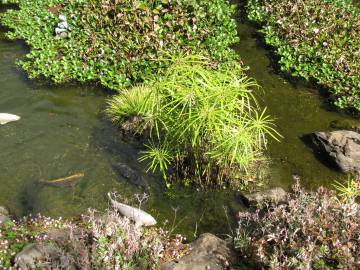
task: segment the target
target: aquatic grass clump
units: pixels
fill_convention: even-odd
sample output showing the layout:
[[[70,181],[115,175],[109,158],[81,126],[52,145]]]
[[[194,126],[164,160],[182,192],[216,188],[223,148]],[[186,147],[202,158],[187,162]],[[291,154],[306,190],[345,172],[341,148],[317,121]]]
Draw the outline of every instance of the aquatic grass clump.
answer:
[[[344,199],[344,200],[351,199],[357,199],[360,195],[360,175],[355,175],[357,176],[348,176],[348,178],[345,184],[338,181],[334,182],[333,186],[338,192],[340,197]]]
[[[147,148],[140,159],[149,161],[149,170],[154,171],[159,168],[169,186],[171,179],[190,179],[201,186],[220,186],[224,184],[235,184],[253,165],[262,160],[263,156],[262,152],[267,144],[267,137],[279,138],[274,128],[273,120],[267,115],[265,110],[260,110],[254,91],[258,86],[254,80],[246,76],[242,66],[234,61],[222,65],[221,69],[212,69],[210,59],[200,56],[191,55],[172,59],[168,59],[170,66],[162,77],[150,81],[144,86],[138,86],[131,89],[124,89],[120,94],[109,101],[109,105],[106,111],[112,121],[129,131],[129,125],[132,132],[146,135],[148,139]]]
[[[180,52],[199,53],[206,55],[215,63],[235,59],[237,54],[228,47],[238,41],[235,21],[231,18],[236,8],[225,0],[201,1],[185,0],[126,0],[118,1],[96,0],[1,0],[0,3],[14,3],[19,5],[19,10],[9,9],[0,17],[1,23],[13,30],[6,35],[10,39],[23,39],[32,49],[19,64],[28,74],[32,78],[44,77],[58,83],[76,80],[81,82],[96,81],[108,88],[116,90],[133,83],[143,81],[167,67],[166,62],[154,61],[168,54],[172,55]]]
[[[282,70],[296,76],[311,80],[328,89],[334,104],[341,108],[348,108],[360,111],[360,59],[359,55],[360,49],[360,9],[350,0],[298,0],[290,1],[268,0],[248,0],[247,6],[250,19],[261,24],[266,43],[272,46],[279,57],[279,63]]]

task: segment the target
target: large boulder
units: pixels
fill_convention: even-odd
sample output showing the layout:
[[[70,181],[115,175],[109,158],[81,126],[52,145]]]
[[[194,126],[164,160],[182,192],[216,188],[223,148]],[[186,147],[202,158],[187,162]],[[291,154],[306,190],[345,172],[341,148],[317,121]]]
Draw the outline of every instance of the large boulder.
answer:
[[[205,269],[218,270],[229,269],[231,264],[236,263],[236,257],[225,241],[209,233],[205,233],[200,236],[196,241],[191,244],[191,251],[186,255],[177,261],[172,261],[165,264],[161,266],[161,270],[207,270]]]
[[[360,133],[354,131],[342,130],[337,131],[329,132],[318,132],[314,133],[314,141],[321,151],[325,152],[337,165],[343,172],[355,172],[360,173]]]

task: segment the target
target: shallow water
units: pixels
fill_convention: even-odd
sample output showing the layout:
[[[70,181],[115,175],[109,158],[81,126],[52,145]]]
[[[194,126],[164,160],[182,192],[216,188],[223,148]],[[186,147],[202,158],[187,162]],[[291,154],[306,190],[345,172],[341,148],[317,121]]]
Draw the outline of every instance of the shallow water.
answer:
[[[124,140],[116,129],[103,116],[102,112],[109,93],[95,86],[62,85],[54,86],[36,81],[31,81],[15,66],[15,61],[24,55],[27,48],[20,43],[5,41],[2,32],[0,38],[0,111],[20,115],[22,120],[0,127],[0,205],[5,205],[17,216],[38,212],[52,216],[75,216],[91,206],[102,211],[107,207],[106,192],[115,191],[124,199],[134,200],[134,193],[150,193],[150,199],[143,207],[151,212],[161,223],[168,219],[170,229],[187,234],[190,238],[195,233],[210,231],[217,233],[229,233],[226,215],[230,217],[229,223],[233,224],[233,215],[242,207],[235,193],[224,191],[199,192],[183,189],[179,191],[167,192],[162,184],[160,177],[147,175],[143,166],[137,160],[139,148],[136,144]],[[275,73],[270,63],[267,53],[258,43],[254,35],[254,29],[241,23],[239,29],[241,41],[237,48],[246,64],[251,67],[250,74],[255,77],[264,89],[263,99],[270,113],[276,117],[280,132],[284,137],[281,143],[271,142],[268,155],[274,160],[271,166],[271,185],[280,185],[287,188],[291,185],[291,174],[298,174],[302,176],[303,182],[308,188],[330,183],[333,179],[343,176],[316,159],[310,148],[305,145],[301,139],[302,135],[321,130],[327,130],[331,121],[350,117],[326,110],[316,90],[299,85],[291,84]],[[118,162],[125,162],[145,175],[151,187],[148,191],[137,187],[129,183],[116,172],[114,166]],[[82,171],[86,175],[74,187],[66,188],[47,187],[36,184],[40,180],[49,180],[71,175]]]
[[[335,168],[331,168],[319,153],[313,151],[308,142],[308,135],[317,131],[327,131],[332,130],[330,126],[332,121],[340,121],[344,120],[357,121],[350,116],[343,113],[337,112],[330,108],[325,99],[319,93],[319,91],[306,85],[304,82],[293,80],[295,79],[287,80],[277,72],[277,67],[269,50],[265,50],[260,38],[256,33],[256,29],[248,24],[244,23],[239,25],[238,30],[241,42],[235,48],[240,54],[244,63],[250,67],[249,75],[255,78],[262,88],[262,92],[261,96],[262,102],[267,108],[267,112],[275,117],[278,130],[284,138],[279,143],[271,141],[268,153],[271,158],[272,182],[287,188],[291,183],[291,175],[296,174],[301,176],[302,182],[307,188],[315,188],[321,185],[330,186],[334,179],[344,178],[344,175],[338,172]]]

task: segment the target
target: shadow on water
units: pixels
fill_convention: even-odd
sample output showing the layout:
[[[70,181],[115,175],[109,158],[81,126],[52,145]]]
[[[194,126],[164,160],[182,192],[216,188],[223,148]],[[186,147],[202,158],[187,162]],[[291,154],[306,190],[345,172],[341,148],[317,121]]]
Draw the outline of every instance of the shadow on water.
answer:
[[[220,191],[198,191],[185,188],[176,188],[170,191],[166,190],[160,176],[146,173],[145,165],[138,162],[138,156],[141,146],[136,142],[124,140],[118,130],[105,120],[102,112],[109,93],[97,87],[88,85],[68,85],[54,86],[38,81],[30,81],[15,65],[16,60],[22,58],[27,50],[22,43],[5,41],[3,35],[0,31],[0,111],[17,114],[22,117],[21,121],[0,127],[0,204],[9,207],[11,212],[19,216],[39,212],[46,215],[67,217],[77,215],[90,207],[102,210],[107,207],[106,194],[110,191],[116,191],[124,200],[128,199],[136,204],[135,193],[149,192],[150,197],[144,208],[153,214],[161,224],[167,220],[170,228],[175,228],[175,232],[185,233],[190,239],[195,233],[208,231],[220,234],[229,234],[228,224],[235,225],[235,214],[244,208],[236,192]],[[351,117],[326,110],[322,105],[322,100],[315,90],[298,83],[291,84],[276,73],[267,52],[257,38],[255,29],[247,24],[239,23],[240,42],[236,48],[245,63],[251,67],[249,73],[263,86],[264,94],[261,96],[269,111],[275,118],[280,132],[284,137],[280,143],[271,142],[268,153],[273,161],[271,168],[271,185],[289,187],[292,174],[299,174],[308,188],[326,184],[342,175],[326,166],[314,157],[313,151],[302,140],[302,136],[316,131],[329,129],[329,123],[335,120],[349,119]],[[149,190],[131,184],[116,171],[115,165],[120,162],[125,163],[139,172],[151,186]],[[40,180],[49,180],[71,175],[82,171],[85,175],[74,187],[59,188],[43,186],[36,183]]]

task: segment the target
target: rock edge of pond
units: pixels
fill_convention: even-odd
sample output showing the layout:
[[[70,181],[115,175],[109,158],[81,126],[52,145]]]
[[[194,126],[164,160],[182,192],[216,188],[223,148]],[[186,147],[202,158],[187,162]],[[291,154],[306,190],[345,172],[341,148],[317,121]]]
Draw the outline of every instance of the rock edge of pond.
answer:
[[[234,269],[230,267],[240,262],[234,248],[230,243],[210,233],[202,233],[193,243],[186,244],[188,252],[179,259],[167,261],[160,265],[160,270],[184,270],[189,269],[198,270],[209,269],[213,270]],[[69,233],[66,229],[55,229],[45,233],[49,235],[48,239],[52,241],[43,240],[38,242],[30,242],[19,252],[15,256],[14,261],[19,269],[24,270],[32,269],[36,266],[36,262],[56,255],[56,243],[66,238]],[[241,199],[246,201],[248,205],[257,207],[265,202],[282,203],[287,200],[288,193],[279,187],[277,187],[250,194],[240,194]],[[0,226],[3,222],[1,222],[1,218],[4,218],[4,222],[10,220],[10,215],[5,207],[0,206]]]
[[[346,173],[360,173],[360,133],[356,131],[348,130],[336,130],[338,131],[324,132],[317,132],[313,133],[313,140],[315,145],[320,151],[322,153],[343,172]]]

